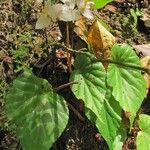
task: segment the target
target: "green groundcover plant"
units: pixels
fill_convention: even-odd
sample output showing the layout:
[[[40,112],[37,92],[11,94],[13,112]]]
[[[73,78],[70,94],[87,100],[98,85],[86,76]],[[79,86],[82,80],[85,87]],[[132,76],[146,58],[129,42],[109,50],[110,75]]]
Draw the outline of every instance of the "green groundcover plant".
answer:
[[[71,85],[71,89],[77,98],[82,100],[85,105],[85,114],[91,122],[92,121],[96,125],[99,131],[106,141],[110,150],[117,150],[122,149],[122,145],[126,138],[126,131],[122,119],[122,111],[129,112],[130,114],[130,128],[131,128],[137,113],[146,94],[146,84],[141,72],[140,62],[132,47],[126,44],[115,44],[112,48],[111,59],[107,60],[102,60],[98,59],[89,51],[78,51],[68,48],[67,50],[74,51],[75,55],[74,69],[70,76],[70,81],[76,81],[79,83]],[[24,150],[48,150],[62,133],[66,127],[69,117],[68,105],[64,98],[56,93],[47,80],[36,77],[33,73],[31,69],[26,69],[24,73],[13,81],[13,84],[8,91],[6,98],[6,109],[8,117],[17,125],[17,136],[19,137],[22,146]],[[67,22],[74,21],[81,15],[91,18],[93,15],[89,8],[83,10],[81,7],[84,0],[61,0],[62,4],[52,4],[48,1],[49,5],[47,5],[47,12],[43,13],[37,22],[36,27],[38,29],[45,28],[55,21],[60,20]],[[150,149],[150,116],[144,115],[140,115],[139,124],[141,130],[138,134],[137,139],[137,150],[143,150],[142,147],[146,150]],[[101,8],[112,0],[101,0],[103,1],[93,0],[95,9]],[[102,63],[104,62],[110,63],[106,71]],[[71,15],[66,18],[68,11]],[[46,13],[50,13],[49,18]],[[58,43],[58,45],[64,46],[65,46]]]

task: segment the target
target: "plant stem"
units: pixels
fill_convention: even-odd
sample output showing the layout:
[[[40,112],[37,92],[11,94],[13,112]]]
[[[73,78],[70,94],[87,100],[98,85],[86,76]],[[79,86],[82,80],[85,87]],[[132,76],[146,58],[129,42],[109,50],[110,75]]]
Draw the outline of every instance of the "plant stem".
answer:
[[[69,47],[70,47],[70,39],[69,26],[69,22],[67,22],[66,25],[66,46]],[[67,51],[67,63],[68,69],[70,73],[72,72],[71,65],[71,53],[70,55],[69,51]]]
[[[58,91],[70,86],[74,84],[75,84],[79,83],[77,81],[74,81],[67,83],[59,86],[53,89],[57,92],[58,92]]]
[[[125,67],[137,70],[140,70],[145,72],[150,75],[150,69],[141,67],[136,65],[125,64],[120,62],[115,61],[108,59],[99,59],[91,61],[94,62],[92,63],[97,62],[108,63],[115,64],[121,67]]]
[[[115,64],[121,67],[125,67],[137,70],[140,70],[145,72],[150,75],[150,69],[141,67],[133,64],[134,65],[128,64],[126,64],[119,62],[108,59],[98,59],[94,58],[96,59],[92,60],[93,63],[96,62],[108,63]],[[75,50],[68,47],[63,44],[55,42],[54,43],[50,43],[50,45],[54,45],[59,46],[63,48],[64,48],[64,50],[71,52],[77,53],[79,54],[83,54],[89,56],[91,56],[91,53],[86,51],[88,50],[85,48],[79,50]]]
[[[87,51],[87,48],[84,48],[77,50],[72,49],[61,43],[57,42],[53,42],[48,45],[50,46],[59,46],[63,48],[64,48],[65,51],[67,51],[75,53],[84,54],[90,56],[91,54],[87,52],[84,51]]]

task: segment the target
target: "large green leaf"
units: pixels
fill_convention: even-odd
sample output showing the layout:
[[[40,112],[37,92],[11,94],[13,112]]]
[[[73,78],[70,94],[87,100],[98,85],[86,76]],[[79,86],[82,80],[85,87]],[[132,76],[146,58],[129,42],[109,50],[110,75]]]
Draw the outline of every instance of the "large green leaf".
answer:
[[[103,7],[107,4],[113,1],[114,0],[92,0],[95,4],[95,8],[98,9],[102,8]]]
[[[54,93],[52,88],[48,82],[46,80],[38,78],[29,71],[26,71],[23,76],[18,78],[14,80],[13,85],[9,90],[7,95],[6,98],[6,107],[7,113],[10,119],[16,124],[17,128],[17,134],[21,141],[24,150],[48,150],[56,140],[61,134],[65,128],[68,121],[68,110],[67,105],[63,98],[55,93]]]
[[[105,82],[105,78],[106,74],[103,65],[99,62],[93,63],[91,62],[92,58],[81,54],[80,54],[76,56],[75,63],[75,70],[72,72],[70,80],[77,81],[78,81],[78,84],[74,84],[72,87],[72,89],[74,93],[78,99],[82,99],[84,102],[86,107],[90,109],[95,113],[98,118],[99,116],[100,110],[103,104],[105,96],[106,91]]]
[[[97,119],[96,121],[96,125],[98,129],[106,141],[109,146],[109,149],[112,150],[121,150],[122,148],[123,143],[125,139],[125,131],[122,125],[121,120],[121,112],[122,110],[119,104],[114,98],[109,90],[108,91],[106,94],[105,100],[100,113],[99,116],[101,119],[102,120]]]
[[[137,150],[150,150],[150,116],[143,114],[141,114],[139,118],[139,126],[141,130],[141,131],[138,132],[137,139],[136,144],[137,142]]]
[[[124,133],[123,129],[121,125],[121,108],[119,104],[113,97],[110,91],[106,93],[106,89],[105,82],[106,74],[102,64],[98,62],[92,63],[92,56],[91,58],[87,56],[81,54],[76,56],[75,63],[75,69],[71,75],[71,80],[78,81],[78,84],[73,84],[72,89],[77,98],[83,100],[85,105],[85,113],[88,118],[93,122],[97,124],[96,125],[103,137],[104,137],[108,144],[110,149],[117,149],[117,150],[121,149],[123,142],[123,133]]]
[[[108,74],[107,81],[109,85],[113,87],[113,95],[115,98],[120,104],[122,108],[126,111],[130,112],[131,116],[130,119],[132,124],[133,121],[137,111],[139,108],[143,100],[146,93],[146,86],[145,81],[139,70],[128,67],[122,66],[124,65],[110,64],[109,68],[108,69]],[[112,49],[112,60],[116,62],[117,63],[121,63],[127,65],[132,65],[140,66],[139,58],[136,55],[132,48],[126,44],[121,44],[123,45],[114,45],[114,47]]]

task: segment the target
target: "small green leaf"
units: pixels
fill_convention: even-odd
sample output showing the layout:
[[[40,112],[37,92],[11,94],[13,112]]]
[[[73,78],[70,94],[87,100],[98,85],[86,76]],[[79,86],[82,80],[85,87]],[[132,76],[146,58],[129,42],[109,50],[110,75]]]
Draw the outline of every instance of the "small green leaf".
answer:
[[[109,90],[106,94],[105,100],[100,113],[99,116],[101,119],[102,120],[97,119],[96,121],[96,125],[102,135],[106,141],[109,146],[109,149],[112,150],[121,150],[122,148],[123,143],[125,139],[125,131],[122,125],[121,120],[121,112],[122,110],[118,102],[115,100],[110,91]]]
[[[114,0],[92,0],[95,4],[95,8],[98,9],[102,8],[103,7],[109,3],[113,1]]]
[[[32,71],[26,71],[22,77],[18,77],[18,78],[14,80],[13,85],[9,90],[7,95],[6,98],[6,110],[9,117],[16,124],[17,128],[17,134],[21,141],[22,146],[24,150],[48,150],[61,134],[64,130],[68,121],[68,110],[67,105],[63,98],[55,93],[54,93],[52,88],[49,83],[45,80],[37,77],[30,72]]]
[[[119,63],[128,65],[132,65],[140,66],[140,62],[138,57],[136,55],[132,48],[128,45],[127,44],[124,44],[120,45],[114,45],[114,47],[112,49],[112,60],[116,62],[117,64],[110,64],[108,70],[108,74],[107,81],[110,86],[112,86],[113,90],[113,95],[115,98],[120,104],[120,105],[125,111],[130,112],[131,116],[130,119],[132,125],[135,116],[146,94],[146,84],[144,79],[142,75],[141,76],[141,71],[129,67],[125,67],[122,65],[118,65],[120,64]]]
[[[142,113],[139,117],[139,126],[141,130],[141,131],[138,132],[137,139],[136,144],[137,142],[137,150],[150,150],[150,116],[143,114]]]
[[[78,81],[78,84],[74,84],[72,87],[72,89],[74,93],[78,99],[82,99],[84,102],[86,107],[93,111],[96,115],[98,118],[99,116],[99,114],[104,101],[106,89],[105,84],[105,78],[106,74],[103,65],[99,62],[93,63],[91,62],[92,58],[89,57],[81,54],[80,54],[76,56],[75,63],[75,70],[72,72],[70,80],[73,81]]]

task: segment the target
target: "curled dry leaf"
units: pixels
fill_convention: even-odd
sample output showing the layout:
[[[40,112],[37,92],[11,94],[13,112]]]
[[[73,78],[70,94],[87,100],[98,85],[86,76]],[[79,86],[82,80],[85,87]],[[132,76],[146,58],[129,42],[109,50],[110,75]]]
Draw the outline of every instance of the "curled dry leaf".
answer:
[[[76,21],[74,30],[77,35],[88,44],[90,44],[92,48],[94,55],[99,59],[109,59],[111,55],[111,50],[112,46],[116,43],[115,37],[97,20],[93,22],[91,26],[88,25],[85,17],[81,17],[78,21]],[[103,64],[106,69],[108,65],[109,64]]]
[[[94,53],[97,58],[102,59],[106,59],[110,58],[111,54],[111,49],[113,45],[114,45],[116,41],[114,36],[97,20],[92,24],[92,26],[90,28],[87,39],[91,46],[92,46],[93,50]]]

